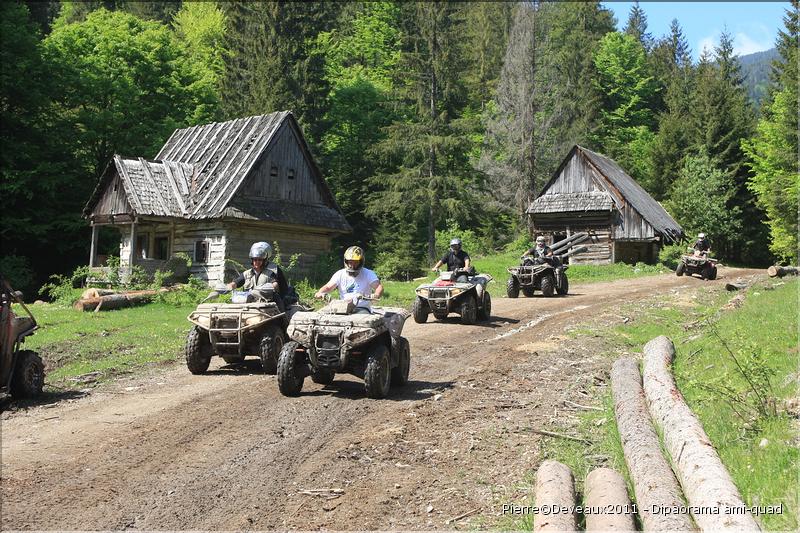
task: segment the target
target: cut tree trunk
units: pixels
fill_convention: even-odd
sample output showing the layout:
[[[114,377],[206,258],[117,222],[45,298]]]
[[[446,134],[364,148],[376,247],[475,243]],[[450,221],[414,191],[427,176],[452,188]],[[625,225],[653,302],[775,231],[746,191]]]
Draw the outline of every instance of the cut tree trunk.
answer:
[[[767,269],[769,277],[783,277],[787,275],[796,275],[800,274],[800,268],[793,266],[776,266],[771,266]]]
[[[91,298],[83,298],[75,302],[74,309],[82,311],[107,310],[118,309],[145,303],[149,302],[158,291],[152,290],[143,290],[125,293],[113,294]]]
[[[603,512],[591,512],[586,514],[586,531],[635,531],[634,516],[625,481],[621,475],[613,469],[605,468],[598,468],[589,473],[585,481],[584,499],[586,507]]]
[[[535,514],[533,531],[537,532],[552,531],[576,531],[577,525],[575,512],[560,512],[564,508],[573,511],[576,505],[576,498],[573,475],[569,467],[556,461],[546,460],[540,466],[536,475],[535,504],[539,508],[539,512]],[[556,508],[559,512],[542,513],[543,506],[549,510]]]
[[[699,421],[686,404],[674,380],[671,370],[671,365],[675,355],[674,345],[666,336],[660,336],[645,344],[644,379],[644,389],[653,419],[662,431],[665,448],[671,455],[675,471],[682,487],[695,522],[702,530],[735,531],[752,531],[761,529],[746,506],[739,492]]]
[[[632,482],[644,531],[653,530],[691,531],[695,529],[687,512],[677,513],[658,513],[658,508],[682,508],[684,504],[680,487],[668,462],[662,452],[658,436],[652,424],[642,388],[642,381],[637,362],[631,358],[620,358],[613,364],[611,376],[615,415],[625,459]]]

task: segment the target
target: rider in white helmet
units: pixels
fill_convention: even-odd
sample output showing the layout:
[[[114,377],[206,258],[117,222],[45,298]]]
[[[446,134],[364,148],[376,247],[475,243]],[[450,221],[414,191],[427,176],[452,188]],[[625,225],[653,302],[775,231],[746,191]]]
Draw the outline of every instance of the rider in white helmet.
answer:
[[[458,238],[452,238],[449,244],[449,249],[437,263],[432,267],[431,271],[438,271],[439,267],[446,264],[448,271],[463,270],[470,270],[471,260],[469,254],[462,249],[462,241]],[[460,274],[457,281],[462,282],[467,282],[468,277],[464,274]]]
[[[526,256],[532,256],[535,258],[545,258],[552,257],[553,253],[550,247],[547,246],[545,237],[541,236],[536,237],[536,242],[535,246],[526,251],[523,255]]]
[[[701,254],[705,253],[706,254],[710,253],[710,244],[705,233],[700,232],[695,243],[693,247],[696,253]]]
[[[269,243],[261,241],[253,244],[250,249],[249,256],[252,267],[244,272],[236,279],[227,285],[230,289],[241,288],[252,290],[270,284],[274,291],[274,300],[282,309],[283,305],[283,296],[288,292],[288,284],[283,272],[277,264],[271,262],[274,253],[272,247]]]

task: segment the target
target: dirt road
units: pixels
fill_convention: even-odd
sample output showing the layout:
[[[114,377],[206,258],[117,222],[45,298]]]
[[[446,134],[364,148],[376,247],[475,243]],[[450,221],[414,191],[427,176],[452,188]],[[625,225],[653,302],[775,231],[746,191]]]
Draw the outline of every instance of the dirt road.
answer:
[[[2,414],[2,529],[171,529],[216,530],[297,528],[302,529],[445,529],[489,527],[497,523],[501,504],[524,501],[527,489],[519,482],[539,461],[536,443],[541,437],[529,429],[563,426],[565,399],[588,404],[603,385],[611,361],[584,340],[581,346],[564,337],[565,329],[589,320],[621,320],[616,309],[622,300],[641,300],[718,283],[753,271],[722,270],[721,281],[707,282],[670,275],[574,286],[571,295],[561,298],[495,299],[491,324],[462,327],[454,317],[444,323],[408,324],[405,331],[412,348],[411,383],[382,402],[364,398],[361,382],[344,375],[325,388],[307,380],[300,398],[284,398],[278,393],[275,377],[218,367],[223,362],[215,357],[210,375],[191,376],[182,365],[105,385],[89,395]],[[318,496],[308,490],[338,489]],[[470,511],[470,516],[448,523],[452,519]]]

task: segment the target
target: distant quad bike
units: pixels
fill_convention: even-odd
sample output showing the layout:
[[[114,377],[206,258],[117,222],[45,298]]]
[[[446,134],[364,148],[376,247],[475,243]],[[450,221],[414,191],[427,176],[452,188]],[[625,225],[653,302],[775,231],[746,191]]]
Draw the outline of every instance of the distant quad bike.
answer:
[[[386,398],[392,386],[401,386],[407,383],[410,366],[410,348],[407,339],[400,334],[409,313],[405,309],[372,307],[372,313],[355,313],[355,305],[352,301],[334,300],[316,312],[297,312],[292,317],[286,332],[290,339],[283,348],[279,357],[277,379],[280,392],[286,396],[297,396],[301,391],[305,377],[310,376],[313,382],[326,385],[332,383],[336,373],[348,373],[363,379],[367,396],[376,399]]]
[[[507,269],[510,275],[506,286],[508,298],[517,298],[521,290],[525,297],[532,297],[537,289],[541,291],[542,295],[549,297],[555,294],[564,295],[568,294],[569,284],[566,272],[568,265],[563,264],[558,257],[544,258],[535,258],[531,256],[522,256],[521,265]]]
[[[21,293],[13,290],[4,279],[0,276],[0,396],[10,395],[15,398],[34,397],[42,393],[45,374],[43,361],[35,351],[20,349],[26,337],[33,334],[38,327],[35,319],[23,302]],[[11,309],[11,303],[18,303],[28,316],[17,316]]]
[[[694,249],[689,249],[690,254],[682,255],[681,260],[676,269],[676,276],[699,274],[702,279],[713,280],[717,278],[717,268],[718,260],[709,257],[708,254],[703,252],[695,253]]]
[[[417,296],[413,304],[412,313],[415,323],[426,323],[431,312],[437,320],[443,320],[451,313],[459,314],[462,324],[469,325],[473,324],[478,320],[490,321],[491,311],[491,297],[485,286],[494,278],[488,274],[474,274],[474,268],[441,272],[438,279],[432,283],[421,284],[415,291]],[[458,276],[467,275],[467,282],[457,282]]]
[[[268,374],[276,374],[278,357],[285,343],[285,328],[287,321],[287,314],[281,311],[276,303],[272,300],[273,290],[270,286],[248,291],[233,291],[231,303],[204,303],[230,290],[226,288],[218,288],[213,292],[189,315],[188,320],[194,325],[188,332],[185,349],[187,367],[192,374],[203,374],[208,370],[212,356],[220,356],[228,363],[242,362],[248,356],[255,356],[259,358],[264,372]]]

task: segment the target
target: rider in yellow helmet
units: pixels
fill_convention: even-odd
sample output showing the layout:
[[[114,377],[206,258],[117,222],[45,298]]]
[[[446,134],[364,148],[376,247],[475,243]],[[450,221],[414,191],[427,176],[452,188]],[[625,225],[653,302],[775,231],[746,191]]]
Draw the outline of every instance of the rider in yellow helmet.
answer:
[[[363,296],[370,296],[374,298],[379,298],[383,291],[383,287],[376,273],[364,267],[364,252],[359,246],[351,246],[344,252],[344,268],[334,273],[329,282],[319,289],[314,297],[319,298],[337,288],[341,299],[354,301],[357,312],[371,312],[370,302],[362,299]]]

